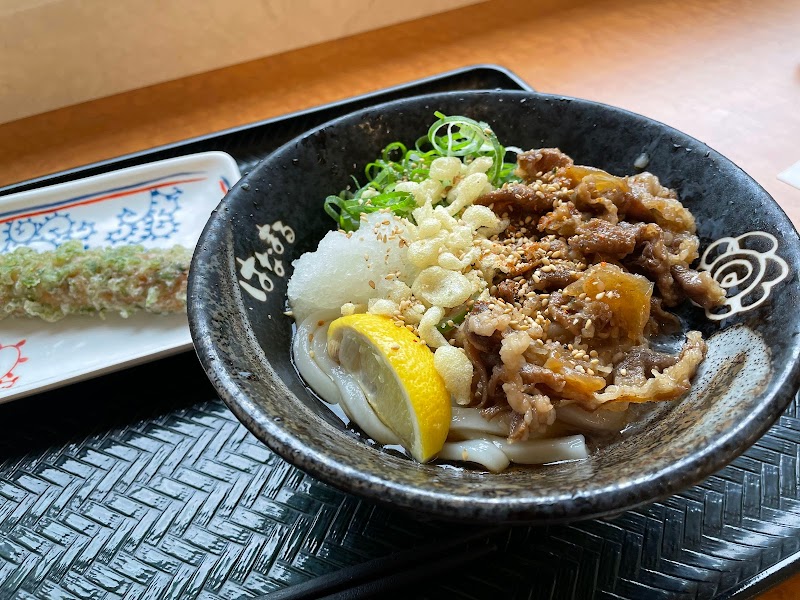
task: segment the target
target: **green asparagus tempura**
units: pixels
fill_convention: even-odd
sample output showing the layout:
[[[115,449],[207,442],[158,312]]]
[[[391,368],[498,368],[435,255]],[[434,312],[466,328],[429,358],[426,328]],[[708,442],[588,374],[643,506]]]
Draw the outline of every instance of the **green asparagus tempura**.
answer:
[[[19,248],[10,253],[0,254],[0,319],[7,317],[38,317],[49,322],[55,322],[68,315],[75,314],[103,316],[108,313],[118,313],[124,317],[141,310],[153,313],[186,312],[187,280],[192,250],[181,246],[164,249],[147,249],[140,245],[84,249],[80,240],[70,240],[53,251],[38,252],[29,248]]]

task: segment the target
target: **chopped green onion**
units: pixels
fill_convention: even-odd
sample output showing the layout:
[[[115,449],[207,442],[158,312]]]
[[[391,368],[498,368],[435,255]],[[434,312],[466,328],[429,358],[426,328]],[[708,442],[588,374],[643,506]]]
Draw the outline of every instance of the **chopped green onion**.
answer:
[[[326,213],[339,223],[340,228],[346,231],[353,231],[359,228],[361,214],[374,212],[387,208],[392,210],[396,215],[404,217],[410,215],[411,211],[417,206],[412,193],[391,191],[364,199],[360,196],[351,198],[347,198],[344,191],[338,196],[332,195],[327,197],[324,203],[324,209]]]
[[[429,129],[427,139],[434,149],[442,156],[450,156],[475,158],[479,156],[489,156],[493,161],[492,169],[486,174],[491,182],[495,184],[503,167],[505,150],[487,124],[462,116],[446,116],[438,111],[434,114],[439,118]],[[438,135],[443,128],[447,132],[443,135]]]
[[[449,333],[456,328],[456,327],[463,322],[470,310],[470,307],[466,304],[465,304],[453,310],[450,314],[446,315],[437,326],[440,333],[445,334]]]
[[[436,158],[454,156],[470,161],[483,155],[492,158],[492,166],[487,175],[493,186],[498,187],[514,178],[515,162],[505,162],[506,151],[488,125],[463,116],[447,116],[437,111],[435,115],[438,119],[430,127],[427,135],[417,140],[415,147],[410,149],[400,142],[393,142],[384,148],[379,158],[365,166],[366,183],[362,187],[354,176],[355,191],[344,190],[337,195],[328,196],[324,203],[324,210],[344,231],[353,231],[359,228],[361,215],[388,208],[397,216],[411,218],[411,213],[417,205],[412,193],[394,189],[402,181],[421,182],[429,178],[431,164]]]

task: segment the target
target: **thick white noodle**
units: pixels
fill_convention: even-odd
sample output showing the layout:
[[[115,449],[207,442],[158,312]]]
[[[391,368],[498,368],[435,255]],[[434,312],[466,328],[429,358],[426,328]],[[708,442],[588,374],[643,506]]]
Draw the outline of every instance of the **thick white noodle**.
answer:
[[[331,321],[338,315],[329,311],[319,311],[310,315],[298,325],[292,347],[295,362],[304,380],[322,399],[331,404],[339,404],[348,418],[355,423],[371,438],[381,444],[399,444],[400,440],[374,413],[357,381],[345,371],[327,354],[327,332]]]
[[[472,462],[482,465],[492,472],[499,472],[506,468],[510,462],[529,465],[549,463],[588,458],[588,449],[583,435],[574,435],[559,438],[531,440],[510,443],[506,438],[490,436],[456,442],[447,442],[442,451],[437,455],[439,459],[457,462]]]
[[[481,433],[499,436],[507,436],[509,432],[509,426],[508,419],[500,417],[496,417],[490,421],[482,417],[478,409],[465,407],[453,406],[451,419],[450,432],[459,434],[463,437],[482,437]]]
[[[327,337],[327,328],[330,321],[323,316],[330,316],[329,312],[323,314],[315,312],[298,325],[292,344],[292,349],[294,361],[303,379],[317,394],[327,402],[334,404],[340,402],[340,394],[339,390],[330,377],[323,369],[320,364],[327,359],[327,349],[321,356],[317,349],[320,338],[324,350]],[[326,322],[322,328],[317,325],[320,321]],[[311,336],[313,341],[308,340]]]
[[[496,473],[500,472],[509,466],[510,462],[506,454],[490,441],[479,439],[474,439],[457,442],[446,442],[438,455],[439,459],[457,462],[472,462],[482,465],[490,471]]]
[[[356,380],[337,364],[331,371],[331,376],[340,392],[340,404],[349,418],[356,423],[371,438],[382,445],[395,444],[401,444],[400,440],[378,417],[370,405],[362,389]]]
[[[512,443],[503,438],[495,439],[491,441],[501,449],[512,462],[520,464],[539,464],[587,458],[589,453],[583,435],[573,435],[559,438],[530,440]]]
[[[314,333],[313,340],[311,343],[311,348],[314,353],[314,360],[322,371],[330,377],[332,370],[337,364],[330,356],[328,352],[327,345],[328,338],[327,336],[329,327],[332,321],[339,315],[335,314],[326,319],[324,317],[325,311],[320,312],[316,323],[323,322],[323,326],[318,326]]]
[[[618,432],[626,425],[626,415],[625,411],[613,411],[605,409],[598,409],[592,412],[587,411],[576,405],[567,405],[556,408],[557,420],[561,421],[570,425],[586,430],[602,432]]]

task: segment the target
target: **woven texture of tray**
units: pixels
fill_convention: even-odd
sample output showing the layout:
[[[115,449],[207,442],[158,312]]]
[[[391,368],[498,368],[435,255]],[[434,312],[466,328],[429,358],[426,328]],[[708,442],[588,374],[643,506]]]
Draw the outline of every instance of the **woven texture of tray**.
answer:
[[[464,533],[465,526],[421,520],[350,496],[319,482],[287,464],[253,437],[216,396],[193,353],[184,353],[154,363],[0,406],[0,598],[78,599],[247,598],[269,592],[339,568]],[[800,547],[800,498],[798,494],[800,422],[797,400],[765,436],[729,467],[683,493],[608,520],[592,520],[545,528],[514,527],[499,536],[500,550],[478,566],[455,571],[403,593],[403,598],[509,599],[546,598],[745,598],[760,588],[752,582],[772,582],[793,572]],[[313,111],[275,126],[247,129],[130,160],[140,162],[206,149],[230,151],[245,170],[279,143],[335,114]],[[503,71],[484,67],[448,76],[428,85],[428,89],[519,88],[518,82]],[[341,105],[333,111],[346,112],[357,105]]]
[[[417,521],[412,516],[375,506],[338,491],[303,474],[262,446],[218,400],[187,406],[84,438],[80,441],[4,462],[0,483],[0,598],[241,598],[265,593],[347,565],[464,532],[463,526]],[[416,598],[714,598],[798,551],[800,546],[796,472],[799,422],[796,401],[777,426],[732,465],[687,492],[609,520],[594,520],[547,528],[513,528],[502,538],[502,550],[476,569],[448,575],[441,584],[407,595]]]

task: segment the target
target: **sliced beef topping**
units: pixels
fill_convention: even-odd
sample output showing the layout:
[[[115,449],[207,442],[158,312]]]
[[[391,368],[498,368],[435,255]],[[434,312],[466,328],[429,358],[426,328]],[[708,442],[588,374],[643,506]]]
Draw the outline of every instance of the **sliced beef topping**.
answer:
[[[486,419],[502,415],[509,420],[509,440],[525,440],[533,432],[543,431],[556,419],[556,406],[575,403],[590,411],[602,405],[671,400],[685,393],[707,349],[699,332],[689,332],[680,355],[674,356],[650,349],[649,342],[655,335],[680,333],[681,321],[665,309],[689,298],[705,308],[715,307],[726,295],[709,274],[690,268],[698,256],[699,244],[692,215],[651,173],[622,178],[595,168],[577,165],[557,148],[543,148],[519,154],[517,174],[525,183],[510,183],[479,198],[476,204],[490,207],[508,223],[501,233],[480,242],[481,259],[472,266],[491,276],[491,286],[474,305],[454,335],[473,367],[471,406],[477,407]]]
[[[497,290],[494,295],[510,303],[512,303],[518,300],[517,294],[522,284],[522,280],[506,279],[497,284]]]
[[[525,392],[531,393],[534,386],[545,386],[555,392],[559,392],[563,390],[566,384],[566,380],[564,376],[551,370],[535,364],[525,363],[521,369],[520,373],[522,380],[526,386]]]
[[[601,260],[619,260],[631,254],[636,247],[638,238],[642,231],[643,225],[624,222],[613,224],[601,219],[593,218],[587,222],[579,225],[575,235],[569,239],[569,245],[584,254],[597,256]]]
[[[675,315],[665,310],[662,305],[663,303],[662,299],[656,296],[652,296],[650,302],[650,319],[648,335],[665,334],[675,334],[681,331],[681,322]]]
[[[692,300],[704,308],[712,308],[721,304],[725,298],[725,292],[711,276],[708,272],[699,272],[681,265],[676,264],[671,267],[670,272],[674,280],[686,295]]]
[[[643,274],[655,282],[665,306],[676,306],[684,297],[684,292],[675,284],[671,271],[671,263],[669,253],[663,237],[664,231],[656,224],[647,224],[640,231],[637,239],[638,243],[635,252],[622,262],[633,271]]]
[[[514,213],[528,214],[533,213],[542,214],[552,209],[553,199],[540,190],[535,189],[531,186],[520,184],[508,184],[500,188],[492,191],[478,198],[474,203],[479,205],[490,206],[495,213],[499,215]]]
[[[622,385],[639,386],[644,384],[647,379],[652,376],[653,369],[660,371],[672,366],[678,362],[678,355],[674,356],[655,351],[645,346],[639,346],[631,349],[622,361],[616,367],[614,373],[614,385]]]
[[[518,162],[517,174],[527,182],[542,178],[549,173],[557,174],[558,170],[572,165],[573,161],[570,157],[556,148],[542,148],[523,152],[517,156],[517,164]]]
[[[591,337],[604,330],[611,322],[614,313],[605,302],[594,300],[590,298],[582,298],[564,295],[559,291],[551,292],[547,310],[547,315],[562,328],[575,336],[583,335],[587,337]]]
[[[645,205],[641,198],[631,193],[625,193],[619,205],[620,218],[630,221],[644,222],[647,223],[656,222],[658,217],[656,210]]]

